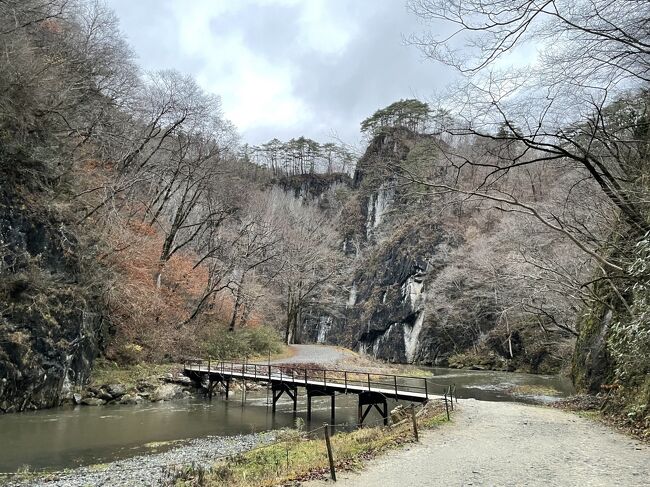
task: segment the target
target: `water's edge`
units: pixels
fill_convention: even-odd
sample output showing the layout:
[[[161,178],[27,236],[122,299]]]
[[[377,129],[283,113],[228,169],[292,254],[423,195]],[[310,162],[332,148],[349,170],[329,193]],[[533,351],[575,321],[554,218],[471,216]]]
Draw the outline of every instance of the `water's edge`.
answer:
[[[138,456],[176,452],[182,457],[183,448],[190,452],[193,442],[225,440],[277,429],[293,427],[299,417],[308,429],[330,422],[329,398],[315,398],[311,423],[306,422],[306,405],[304,394],[299,396],[297,413],[292,412],[292,403],[284,399],[279,402],[276,416],[272,415],[267,403],[267,391],[248,392],[244,405],[240,395],[232,395],[228,402],[217,396],[211,401],[197,396],[172,401],[134,405],[87,406],[67,407],[0,416],[0,472],[11,472],[27,466],[32,470],[74,468],[123,460]],[[430,381],[439,384],[456,384],[457,397],[491,401],[517,401],[543,403],[571,394],[573,390],[569,380],[560,377],[488,371],[472,371],[456,369],[432,368]],[[357,420],[357,396],[336,396],[336,424],[355,425]],[[373,412],[367,421],[371,422],[380,418]],[[389,407],[393,407],[398,403],[389,400]]]

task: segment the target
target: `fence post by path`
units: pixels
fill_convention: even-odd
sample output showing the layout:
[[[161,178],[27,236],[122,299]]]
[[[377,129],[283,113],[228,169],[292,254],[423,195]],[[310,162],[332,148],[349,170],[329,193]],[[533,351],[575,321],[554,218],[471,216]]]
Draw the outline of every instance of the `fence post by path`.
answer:
[[[330,470],[331,477],[334,482],[336,482],[336,475],[333,454],[330,438],[329,425],[325,422],[323,426],[324,428],[324,434],[325,438]]]
[[[448,390],[445,390],[444,397],[445,406],[447,418],[448,421],[450,421],[449,407],[448,402]]]
[[[411,414],[413,429],[415,441],[417,442],[419,441],[419,437],[417,423],[415,409],[415,405],[411,403]]]

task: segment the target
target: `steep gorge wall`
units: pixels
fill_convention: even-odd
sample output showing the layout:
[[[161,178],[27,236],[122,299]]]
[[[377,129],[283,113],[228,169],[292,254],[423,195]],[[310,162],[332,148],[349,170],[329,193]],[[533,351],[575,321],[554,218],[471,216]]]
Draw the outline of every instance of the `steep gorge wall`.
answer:
[[[511,333],[508,346],[504,346],[503,330],[497,329],[501,310],[495,301],[492,287],[482,275],[469,271],[460,259],[470,251],[464,235],[471,220],[436,218],[438,211],[427,201],[421,201],[409,194],[399,178],[400,167],[417,165],[416,157],[434,157],[429,138],[399,129],[381,135],[372,140],[354,175],[351,194],[344,209],[341,223],[342,247],[352,264],[340,288],[347,290],[339,296],[336,304],[315,303],[303,316],[301,340],[344,345],[381,359],[395,362],[447,365],[450,358],[481,347],[489,357],[484,366],[535,371],[556,369],[562,362],[532,345],[539,337],[516,330]]]
[[[72,393],[73,388],[84,383],[88,378],[93,360],[99,352],[104,331],[104,325],[100,306],[92,283],[87,280],[79,254],[81,245],[66,219],[43,204],[44,196],[32,192],[29,202],[8,185],[3,185],[0,191],[0,412],[11,412],[55,406]]]

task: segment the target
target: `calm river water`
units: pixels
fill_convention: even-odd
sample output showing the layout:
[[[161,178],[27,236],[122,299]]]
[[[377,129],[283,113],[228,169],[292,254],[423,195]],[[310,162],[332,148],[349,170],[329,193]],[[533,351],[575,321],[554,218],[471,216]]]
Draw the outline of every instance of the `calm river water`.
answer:
[[[16,414],[0,415],[0,472],[10,472],[25,466],[35,469],[59,469],[111,461],[173,446],[179,441],[213,435],[227,436],[293,426],[297,418],[306,419],[306,406],[304,392],[299,396],[298,411],[294,416],[291,402],[281,398],[275,418],[267,404],[267,395],[264,391],[248,392],[243,408],[240,395],[233,394],[228,402],[217,396],[211,401],[195,398],[162,403],[150,403],[136,406],[126,405],[92,407],[88,406],[68,407]],[[558,397],[573,393],[570,381],[560,377],[486,371],[474,371],[432,368],[430,393],[438,392],[433,384],[456,384],[458,397],[492,401],[518,401],[536,402],[550,400],[544,396],[516,396],[511,392],[519,386],[556,389]],[[355,424],[357,419],[357,398],[353,395],[336,397],[336,424]],[[304,426],[308,429],[317,427],[330,420],[329,398],[314,398],[312,422]],[[374,410],[366,421],[370,423],[380,418]],[[389,409],[397,403],[389,400]]]

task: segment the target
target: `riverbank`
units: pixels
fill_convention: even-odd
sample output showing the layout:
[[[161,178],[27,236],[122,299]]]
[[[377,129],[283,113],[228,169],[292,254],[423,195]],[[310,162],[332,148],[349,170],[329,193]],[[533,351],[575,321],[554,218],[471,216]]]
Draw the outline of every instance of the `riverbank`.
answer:
[[[253,487],[277,485],[299,485],[299,482],[311,479],[327,479],[331,476],[328,452],[324,439],[325,433],[324,426],[308,432],[294,431],[279,436],[278,441],[264,447],[257,448],[236,457],[217,462],[208,471],[192,468],[177,471],[172,485],[222,487]],[[331,437],[331,448],[332,462],[336,471],[341,472],[360,469],[366,461],[403,445],[416,441],[411,410],[399,407],[391,412],[391,426],[385,427],[378,423],[349,432],[340,433]],[[418,432],[444,425],[450,421],[443,402],[437,399],[415,409]]]
[[[154,455],[201,440],[185,441],[191,438],[223,438],[262,431],[291,429],[306,416],[306,403],[303,396],[299,397],[297,414],[293,412],[291,401],[280,401],[276,415],[270,412],[268,390],[251,391],[251,386],[244,402],[240,394],[233,395],[228,402],[217,398],[209,402],[197,388],[199,394],[181,395],[181,399],[152,401],[151,393],[139,404],[122,405],[118,402],[97,407],[71,407],[27,413],[10,418],[5,416],[5,425],[0,425],[10,442],[0,445],[0,470],[11,472],[28,463],[33,470],[74,468],[77,472],[83,465],[115,463],[127,458]],[[391,372],[406,375],[427,375],[430,379],[430,390],[455,383],[460,397],[475,397],[491,401],[511,401],[521,397],[531,401],[552,396],[556,386],[561,390],[563,385],[554,378],[520,374],[442,369],[419,369],[415,367],[382,363],[337,347],[294,346],[292,358],[278,358],[275,363],[293,364],[299,367],[310,367],[315,359],[320,367],[353,369],[379,373]],[[119,380],[125,390],[147,383],[154,389],[167,386],[169,382],[188,380],[179,375],[180,369],[141,365],[128,369],[111,367],[99,369],[91,386],[99,390],[93,394],[116,393],[111,381]],[[336,424],[355,425],[357,418],[357,398],[352,396],[340,396],[337,400]],[[304,423],[304,430],[318,429],[325,422],[330,422],[329,398],[316,398],[311,422]],[[380,418],[370,415],[370,424]],[[83,467],[94,471],[104,467]],[[40,442],[43,437],[49,438],[47,444]],[[234,393],[238,386],[231,384]],[[397,404],[388,404],[392,410]]]
[[[67,470],[62,472],[33,474],[24,472],[4,478],[0,477],[0,485],[4,487],[35,487],[39,486],[58,487],[85,487],[91,485],[95,487],[134,486],[158,486],[164,484],[177,466],[193,466],[197,469],[209,469],[219,457],[238,454],[275,440],[277,432],[262,433],[224,437],[206,437],[186,441],[163,452],[136,456],[128,459]],[[159,445],[164,447],[169,445]]]

